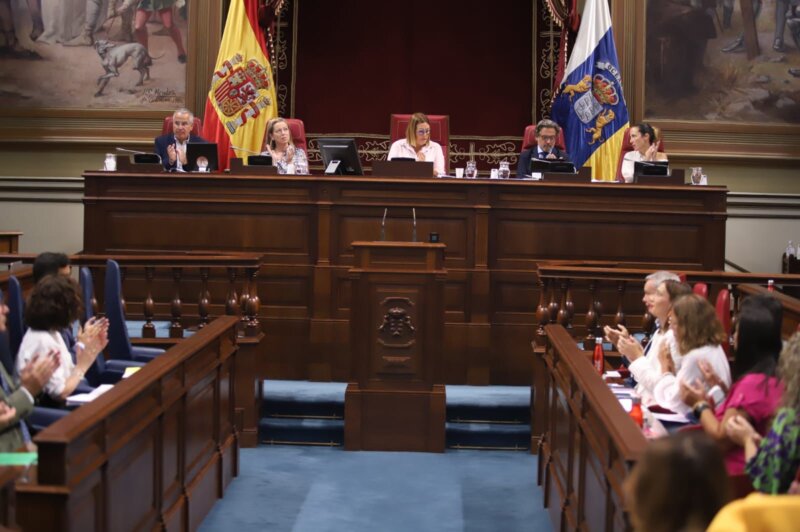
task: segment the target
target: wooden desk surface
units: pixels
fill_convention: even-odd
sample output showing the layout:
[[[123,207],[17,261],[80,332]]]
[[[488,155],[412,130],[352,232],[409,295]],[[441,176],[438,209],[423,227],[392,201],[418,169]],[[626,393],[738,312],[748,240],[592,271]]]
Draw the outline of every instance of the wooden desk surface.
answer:
[[[172,252],[187,250],[216,252],[245,251],[265,254],[259,280],[262,319],[270,342],[265,371],[272,378],[349,380],[350,360],[348,323],[350,289],[347,271],[353,260],[352,241],[379,239],[383,209],[387,209],[386,240],[411,240],[413,207],[416,211],[418,239],[424,241],[435,231],[446,248],[446,311],[444,369],[446,383],[494,384],[527,384],[538,294],[536,264],[544,260],[608,260],[616,263],[703,270],[723,269],[727,190],[723,187],[674,187],[610,184],[553,183],[512,180],[425,178],[387,178],[368,176],[263,176],[86,172],[84,248],[87,253]],[[129,302],[139,300],[141,295],[125,293]],[[631,302],[641,314],[637,296]]]

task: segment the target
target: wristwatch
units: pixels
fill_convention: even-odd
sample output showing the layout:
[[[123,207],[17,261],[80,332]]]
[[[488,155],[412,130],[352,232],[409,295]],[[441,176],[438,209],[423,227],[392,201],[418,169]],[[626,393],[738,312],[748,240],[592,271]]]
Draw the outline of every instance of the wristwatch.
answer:
[[[705,401],[700,401],[695,404],[692,411],[695,417],[699,420],[704,410],[710,409],[709,403]]]

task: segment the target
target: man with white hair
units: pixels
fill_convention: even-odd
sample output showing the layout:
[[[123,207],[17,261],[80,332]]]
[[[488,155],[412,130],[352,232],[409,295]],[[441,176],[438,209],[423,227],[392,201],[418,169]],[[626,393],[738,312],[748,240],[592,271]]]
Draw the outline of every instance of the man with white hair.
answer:
[[[207,141],[201,137],[193,134],[194,117],[191,111],[185,108],[174,111],[172,119],[172,132],[154,139],[155,151],[160,157],[165,170],[170,171],[188,171],[192,169],[186,167],[187,163],[186,152],[188,142],[203,143]]]

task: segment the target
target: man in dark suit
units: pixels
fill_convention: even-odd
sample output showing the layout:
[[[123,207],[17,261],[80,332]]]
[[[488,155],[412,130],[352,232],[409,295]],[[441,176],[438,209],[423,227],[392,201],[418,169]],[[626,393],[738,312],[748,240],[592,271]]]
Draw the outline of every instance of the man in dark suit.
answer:
[[[208,142],[200,136],[192,134],[194,115],[185,107],[174,111],[172,123],[173,132],[155,138],[155,151],[160,157],[166,171],[192,171],[197,169],[187,167],[186,150],[188,142],[197,143],[203,143]]]
[[[49,380],[59,364],[58,352],[54,351],[46,354],[36,354],[20,373],[18,383],[0,363],[0,452],[11,452],[26,446],[29,450],[33,450],[29,431],[22,420],[32,412],[34,407],[34,397],[38,395]],[[0,334],[6,330],[6,316],[9,308],[0,303]]]
[[[543,119],[536,124],[536,145],[522,152],[519,159],[517,170],[517,178],[530,177],[530,171],[531,159],[536,158],[536,159],[557,160],[569,161],[569,157],[566,152],[555,146],[561,130],[560,126],[554,121],[547,119]]]

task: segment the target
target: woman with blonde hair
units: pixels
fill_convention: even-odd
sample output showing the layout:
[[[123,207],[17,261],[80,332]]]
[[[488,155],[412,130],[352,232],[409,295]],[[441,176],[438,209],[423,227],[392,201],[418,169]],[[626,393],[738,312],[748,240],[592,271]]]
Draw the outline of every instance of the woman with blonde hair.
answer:
[[[264,147],[261,154],[272,156],[273,165],[277,167],[279,174],[295,174],[304,175],[309,173],[307,156],[304,150],[294,145],[289,126],[285,118],[277,117],[270,120],[267,124]]]
[[[426,115],[418,112],[413,114],[406,130],[406,138],[395,141],[390,148],[387,160],[391,160],[395,158],[408,158],[420,161],[433,162],[433,176],[445,175],[445,164],[443,152],[441,145],[430,139],[431,131],[430,121]]]

